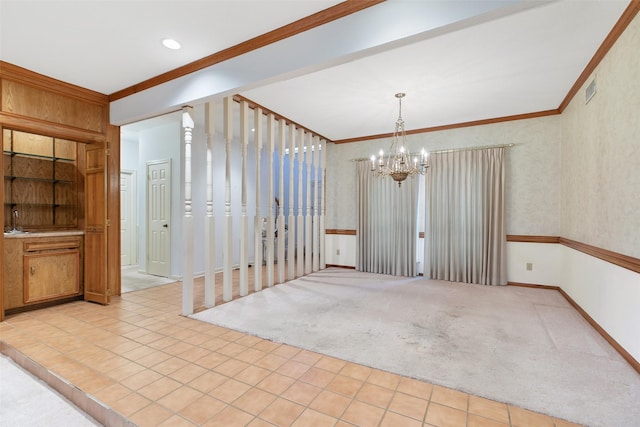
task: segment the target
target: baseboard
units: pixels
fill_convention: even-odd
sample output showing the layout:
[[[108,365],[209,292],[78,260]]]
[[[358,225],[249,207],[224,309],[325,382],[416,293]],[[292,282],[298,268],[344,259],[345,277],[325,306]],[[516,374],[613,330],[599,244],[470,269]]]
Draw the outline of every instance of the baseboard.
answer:
[[[327,269],[328,268],[331,267],[340,268],[351,269],[355,270],[355,266],[348,266],[333,264],[326,264]]]
[[[583,317],[621,356],[640,374],[640,362],[631,355],[592,318],[585,310],[566,293],[563,289],[558,286],[534,284],[514,282],[508,282],[507,285],[512,286],[546,289],[555,290],[559,292]]]

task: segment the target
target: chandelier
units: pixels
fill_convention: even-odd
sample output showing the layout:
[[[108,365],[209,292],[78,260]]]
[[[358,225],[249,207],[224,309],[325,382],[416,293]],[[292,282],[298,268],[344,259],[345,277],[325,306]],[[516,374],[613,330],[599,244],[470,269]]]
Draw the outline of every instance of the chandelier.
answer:
[[[391,142],[390,151],[386,156],[382,149],[377,160],[375,154],[371,158],[371,171],[377,176],[382,177],[391,176],[394,181],[398,182],[398,187],[409,176],[418,175],[416,174],[424,175],[428,166],[427,161],[428,153],[423,149],[419,155],[412,156],[407,147],[407,140],[404,121],[402,118],[402,99],[406,93],[398,93],[394,96],[398,98],[399,106],[399,112]]]

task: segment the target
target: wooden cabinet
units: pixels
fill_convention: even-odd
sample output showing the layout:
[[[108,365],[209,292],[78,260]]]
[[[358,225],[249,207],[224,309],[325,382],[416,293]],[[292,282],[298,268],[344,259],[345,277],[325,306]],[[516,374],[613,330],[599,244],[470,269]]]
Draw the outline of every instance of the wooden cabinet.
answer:
[[[3,133],[4,225],[5,229],[11,229],[15,224],[25,229],[75,228],[77,224],[77,193],[78,171],[76,163],[77,153],[77,142],[8,129],[4,129]]]
[[[4,277],[4,306],[5,310],[18,309],[41,303],[54,301],[82,295],[83,291],[82,269],[83,237],[81,232],[43,233],[25,234],[4,239],[4,258],[5,262]]]

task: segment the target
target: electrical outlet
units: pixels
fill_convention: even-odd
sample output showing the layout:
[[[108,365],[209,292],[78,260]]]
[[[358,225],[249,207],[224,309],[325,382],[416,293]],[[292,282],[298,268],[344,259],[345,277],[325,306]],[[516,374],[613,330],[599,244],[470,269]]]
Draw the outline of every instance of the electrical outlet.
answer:
[[[336,251],[336,255],[340,255],[340,249],[337,249]]]
[[[532,271],[533,267],[533,264],[531,263],[526,263],[526,270],[528,271]]]

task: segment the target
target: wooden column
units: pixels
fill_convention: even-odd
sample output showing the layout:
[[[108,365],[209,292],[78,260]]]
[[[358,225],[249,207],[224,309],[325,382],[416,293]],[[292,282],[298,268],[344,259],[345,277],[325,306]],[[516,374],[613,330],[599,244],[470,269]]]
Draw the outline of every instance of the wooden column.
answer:
[[[262,116],[262,109],[257,107],[254,110],[254,142],[256,153],[256,179],[255,188],[256,196],[254,224],[254,290],[258,291],[262,289],[262,264],[263,260],[262,256],[263,246],[262,234],[263,220],[261,208],[261,153],[263,141]]]
[[[314,181],[314,201],[313,224],[313,234],[312,241],[313,239],[312,260],[312,270],[315,272],[319,270],[319,207],[318,203],[319,199],[318,191],[319,187],[318,185],[320,177],[320,170],[319,161],[320,157],[319,142],[319,137],[315,136],[313,140],[314,142],[313,152],[314,164],[315,169],[314,170],[316,179]]]
[[[294,213],[294,175],[295,153],[295,126],[291,123],[289,126],[289,154],[288,158],[289,170],[289,195],[288,199],[289,203],[289,213],[287,222],[288,226],[287,255],[287,280],[293,280],[295,277],[295,267],[294,263],[295,259],[295,249],[296,227]]]
[[[321,189],[320,206],[321,210],[320,219],[320,230],[319,234],[320,244],[319,250],[320,254],[320,269],[326,269],[326,264],[325,249],[326,237],[325,216],[326,212],[325,205],[326,200],[325,197],[326,193],[325,186],[326,158],[327,145],[324,139],[321,143],[321,168],[320,181]]]
[[[274,214],[274,189],[273,176],[274,172],[273,157],[275,149],[275,118],[273,114],[267,115],[267,125],[268,161],[269,166],[268,183],[268,210],[266,236],[266,260],[267,286],[270,287],[274,285],[274,235],[275,231]]]
[[[279,188],[278,195],[279,199],[277,219],[277,228],[278,232],[277,245],[277,268],[278,276],[277,283],[283,283],[285,280],[285,242],[286,236],[285,229],[284,206],[284,161],[286,132],[285,131],[285,121],[282,119],[279,120],[279,142],[278,146],[279,160]]]
[[[193,112],[192,107],[183,107],[182,112],[182,125],[184,136],[184,172],[185,180],[184,184],[185,198],[183,225],[183,236],[184,256],[182,290],[182,315],[188,315],[193,314],[194,310],[193,289],[193,257],[194,253],[193,244],[193,227],[192,204],[192,180],[191,157],[192,131],[194,127]]]
[[[224,235],[223,258],[223,301],[227,302],[232,299],[232,234],[233,219],[231,213],[231,145],[233,134],[233,100],[231,96],[224,98],[224,132],[226,160],[225,175],[225,222]]]
[[[205,103],[205,132],[207,140],[206,169],[206,206],[205,229],[205,307],[213,307],[215,304],[215,221],[213,213],[213,151],[215,131],[214,128],[214,111],[215,105],[211,102]]]
[[[303,163],[305,154],[304,149],[304,144],[305,138],[304,131],[301,127],[298,131],[298,152],[297,156],[298,164],[298,194],[297,198],[298,206],[297,225],[296,227],[297,231],[296,235],[297,239],[296,243],[297,249],[296,259],[297,269],[297,277],[300,277],[304,275],[304,218],[303,181]]]
[[[249,138],[249,125],[248,120],[249,106],[246,101],[240,101],[240,135],[242,151],[242,178],[241,201],[240,255],[240,275],[239,292],[240,296],[246,296],[248,293],[248,260],[249,244],[248,227],[247,204],[247,170],[246,165],[247,149]]]
[[[307,182],[306,189],[306,207],[305,230],[305,267],[304,271],[307,275],[312,272],[312,218],[311,195],[311,182],[313,175],[312,158],[313,148],[312,150],[313,137],[310,133],[307,134],[306,155],[307,172],[306,177]]]

